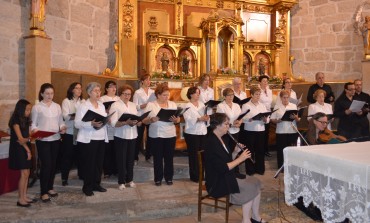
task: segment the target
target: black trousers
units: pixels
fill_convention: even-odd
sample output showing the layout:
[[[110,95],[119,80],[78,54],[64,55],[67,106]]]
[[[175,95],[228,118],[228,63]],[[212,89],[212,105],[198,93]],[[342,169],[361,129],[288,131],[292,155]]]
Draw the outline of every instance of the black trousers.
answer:
[[[118,184],[124,184],[133,181],[133,171],[134,165],[135,151],[136,139],[123,139],[118,137],[114,137],[114,147],[116,154],[116,160],[118,172]]]
[[[62,137],[61,162],[60,161],[61,168],[61,179],[64,180],[68,180],[70,171],[72,166],[72,164],[76,164],[76,166],[78,166],[77,147],[78,146],[73,144],[73,135],[67,134],[63,134]]]
[[[286,134],[278,134],[277,132],[276,137],[276,142],[277,156],[277,160],[278,168],[280,168],[284,163],[284,159],[283,152],[284,148],[289,147],[287,146],[292,146],[296,145],[297,140],[298,136],[298,133]]]
[[[144,125],[144,124],[142,125],[137,127],[138,135],[136,143],[135,158],[135,160],[139,160],[139,159],[138,155],[140,151],[144,151],[144,133],[145,131],[147,136],[149,136],[148,135],[149,125]],[[146,159],[150,159],[151,156],[149,139],[148,137],[146,139],[145,157]]]
[[[248,175],[252,175],[255,173],[259,173],[257,174],[263,175],[265,171],[264,156],[265,151],[264,150],[264,142],[265,132],[263,131],[257,132],[259,131],[250,131],[242,130],[242,136],[244,136],[240,138],[240,140],[250,151],[252,156],[252,160],[253,158],[255,162],[254,164],[250,159],[245,160],[246,172]]]
[[[206,135],[198,135],[188,134],[184,133],[184,137],[187,145],[188,156],[189,164],[189,170],[190,180],[197,182],[199,181],[199,170],[198,155],[198,151],[203,150],[205,149],[205,145]]]
[[[265,124],[265,128],[264,143],[263,142],[264,153],[270,152],[269,151],[269,135],[270,127],[270,123],[266,123],[268,124]]]
[[[53,190],[54,180],[55,179],[56,167],[57,159],[59,151],[60,145],[60,140],[52,141],[41,141],[37,140],[36,143],[38,154],[38,156],[40,160],[40,182],[41,196],[48,193],[49,190]]]
[[[162,181],[163,177],[164,177],[166,181],[172,181],[174,172],[173,158],[176,142],[176,137],[172,137],[170,138],[150,138],[150,143],[151,141],[152,146],[151,148],[153,157],[154,165],[154,180],[155,182]]]
[[[109,140],[109,142],[105,144],[104,162],[103,166],[104,170],[104,175],[108,175],[117,174],[116,155],[114,147],[114,140]]]
[[[92,191],[96,187],[100,185],[103,165],[104,159],[104,152],[106,143],[102,140],[91,140],[90,143],[78,143],[79,148],[81,149],[81,153],[83,158],[82,162],[83,168],[83,178],[84,182],[83,187],[83,191]]]

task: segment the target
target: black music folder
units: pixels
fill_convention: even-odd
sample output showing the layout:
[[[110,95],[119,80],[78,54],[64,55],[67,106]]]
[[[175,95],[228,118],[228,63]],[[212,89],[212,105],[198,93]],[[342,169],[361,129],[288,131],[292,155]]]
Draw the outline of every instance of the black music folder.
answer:
[[[115,112],[112,113],[107,116],[106,117],[99,114],[93,111],[89,110],[88,110],[82,119],[83,122],[87,122],[95,120],[95,122],[101,122],[104,124],[99,128],[93,127],[97,130],[98,130],[104,126],[106,125],[109,120],[109,119]]]
[[[173,109],[166,109],[160,108],[162,109],[158,112],[157,117],[158,117],[160,121],[167,122],[172,122],[168,119],[170,119],[172,115],[173,116],[178,117],[183,115],[189,108],[184,108],[186,109],[181,108]]]
[[[223,101],[210,100],[204,104],[206,105],[204,106],[211,108],[215,107],[216,106]]]
[[[302,117],[304,110],[307,106],[300,108],[297,110],[289,110],[285,111],[285,112],[281,119],[283,121],[292,121],[295,119],[291,119],[290,116],[293,114],[298,114],[298,117]]]
[[[268,117],[269,116],[273,113],[279,109],[275,109],[277,110],[274,110],[270,112],[266,112],[260,113],[256,115],[253,117],[252,116],[252,120],[260,120],[264,117]]]
[[[244,106],[243,105],[251,100],[251,97],[246,98],[242,100],[240,99],[236,96],[234,96],[233,101],[233,103],[239,104],[240,106]]]
[[[118,121],[123,122],[128,120],[129,119],[133,120],[134,122],[135,120],[139,122],[146,118],[149,114],[152,111],[149,111],[144,113],[140,116],[139,116],[132,114],[127,113],[123,113],[119,119],[118,120]]]
[[[235,120],[239,120],[237,121],[241,120],[244,116],[250,112],[249,108],[247,111],[239,115],[237,119]]]
[[[103,104],[106,110],[109,109],[111,105],[115,102],[117,101],[109,101],[107,102],[103,102]]]

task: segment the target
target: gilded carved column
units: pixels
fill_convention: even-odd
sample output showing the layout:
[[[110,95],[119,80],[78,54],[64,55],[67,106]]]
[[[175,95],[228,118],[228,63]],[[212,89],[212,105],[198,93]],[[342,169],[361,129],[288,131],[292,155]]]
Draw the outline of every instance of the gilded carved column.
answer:
[[[183,35],[183,17],[183,7],[182,0],[178,0],[176,6],[176,24],[175,22],[176,30],[176,35]]]
[[[44,24],[45,20],[45,9],[47,0],[31,0],[31,4],[30,23],[30,35],[47,37],[46,36]]]

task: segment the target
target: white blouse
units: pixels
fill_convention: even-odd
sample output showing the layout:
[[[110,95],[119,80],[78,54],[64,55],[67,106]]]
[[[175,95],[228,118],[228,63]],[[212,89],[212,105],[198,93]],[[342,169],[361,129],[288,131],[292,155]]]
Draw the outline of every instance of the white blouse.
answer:
[[[232,107],[230,109],[230,107],[224,100],[223,102],[217,105],[217,111],[215,112],[221,113],[225,113],[228,117],[230,120],[231,125],[238,117],[241,113],[241,109],[239,105],[235,103],[232,103]],[[240,130],[240,128],[236,127],[230,127],[229,132],[232,134],[238,133]]]
[[[202,102],[198,102],[198,107],[196,107],[193,103],[189,102],[185,105],[185,108],[189,108],[184,114],[183,116],[185,121],[185,128],[184,132],[188,134],[199,135],[206,135],[207,133],[207,127],[206,122],[202,121],[197,121],[197,119],[204,115],[205,111],[205,106]]]
[[[210,100],[214,100],[214,90],[212,88],[208,87],[206,88],[208,89],[203,89],[203,88],[199,86],[200,92],[200,94],[199,101],[203,103],[204,104]]]
[[[139,88],[141,89],[136,90],[133,97],[133,102],[137,105],[137,109],[139,113],[137,114],[141,115],[143,114],[145,109],[140,109],[140,106],[143,104],[153,101],[157,100],[156,99],[155,93],[153,89],[149,88],[148,91],[148,95],[143,88]]]
[[[279,109],[273,113],[272,112],[271,119],[275,119],[277,120],[281,119],[286,111],[293,110],[297,110],[297,106],[295,104],[288,102],[290,103],[286,106],[285,106],[282,104],[276,104],[274,108],[274,110]],[[294,126],[297,127],[296,121],[294,120],[293,122],[289,121],[284,121],[277,123],[276,128],[276,133],[279,134],[291,134],[296,133],[296,132],[292,126],[292,122]]]
[[[280,94],[281,90],[277,95],[276,99],[276,103],[274,104],[278,105],[282,104],[281,97],[280,99]],[[290,98],[292,98],[297,100],[297,96],[295,91],[292,89],[291,88],[290,94]]]
[[[243,121],[245,125],[244,126],[244,130],[251,131],[256,131],[260,132],[261,131],[265,131],[265,123],[261,120],[253,120],[249,121],[251,118],[260,113],[268,112],[268,111],[264,105],[262,103],[258,102],[255,104],[251,102],[253,101],[250,101],[248,102],[242,106],[242,110],[241,113],[243,113],[247,111],[248,109],[250,110],[249,113],[244,116]]]
[[[234,95],[240,99],[241,100],[245,99],[246,97],[247,99],[246,92],[242,91],[240,91],[240,94],[237,94],[235,90],[234,92]]]
[[[76,113],[77,107],[80,106],[81,103],[85,101],[83,98],[82,101],[79,97],[77,100],[72,99],[72,100],[65,98],[62,103],[62,112],[65,123],[67,127],[66,134],[73,135],[74,133],[74,120],[69,119],[71,118],[70,114],[72,114]]]
[[[118,96],[111,97],[106,95],[104,95],[100,97],[99,102],[100,100],[103,104],[105,102],[116,101],[120,99]],[[107,126],[106,124],[107,132],[109,140],[113,140],[114,138],[114,134],[115,128],[114,128],[110,125],[108,124]]]
[[[134,103],[129,101],[127,105],[120,99],[112,104],[110,108],[109,112],[111,115],[114,111],[115,112],[111,117],[111,126],[115,126],[118,120],[121,116],[122,114],[126,113],[136,115],[138,115],[138,112]],[[133,126],[126,125],[119,127],[115,127],[115,132],[114,136],[117,137],[124,139],[133,139],[137,138],[138,135],[137,130],[137,125]]]
[[[273,97],[272,96],[272,90],[267,87],[265,91],[261,89],[261,94],[259,102],[261,103],[266,107],[267,111],[271,111],[271,106]]]
[[[54,102],[51,102],[50,106],[41,101],[34,106],[32,108],[32,115],[31,119],[32,119],[31,131],[38,130],[53,132],[57,132],[58,133],[51,136],[40,139],[42,141],[55,141],[60,139],[60,135],[59,133],[60,129],[64,127],[65,125],[63,119],[60,105]]]
[[[158,122],[151,123],[149,127],[149,137],[154,138],[169,138],[176,137],[176,130],[175,126],[173,122],[169,122],[157,121]],[[144,112],[151,111],[148,116],[149,117],[156,117],[161,108],[157,102],[158,101],[152,101],[154,102],[149,102],[147,106],[146,107]],[[168,107],[165,109],[177,109],[177,104],[171,101],[168,101]]]
[[[328,103],[324,103],[324,105],[322,105],[317,102],[314,103],[309,105],[308,110],[308,115],[307,120],[309,120],[313,117],[309,117],[311,116],[317,113],[317,112],[321,112],[328,115],[332,115],[333,114],[332,105]],[[328,129],[331,130],[331,124],[330,122],[327,126]]]
[[[75,127],[79,130],[77,136],[77,141],[83,143],[90,143],[91,140],[105,140],[105,142],[108,142],[107,130],[108,129],[104,127],[98,130],[94,129],[95,128],[91,125],[91,121],[89,122],[83,122],[82,119],[87,112],[89,110],[93,111],[101,115],[106,117],[107,115],[105,108],[102,102],[98,101],[98,108],[95,108],[91,103],[89,99],[88,98],[85,102],[81,103],[81,105],[77,108],[75,120]]]

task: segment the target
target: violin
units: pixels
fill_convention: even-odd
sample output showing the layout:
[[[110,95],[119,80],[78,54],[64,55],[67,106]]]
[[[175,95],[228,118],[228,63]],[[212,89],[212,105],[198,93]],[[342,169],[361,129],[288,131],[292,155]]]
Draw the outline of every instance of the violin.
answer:
[[[332,144],[333,143],[338,143],[343,142],[348,140],[343,136],[337,135],[332,132],[332,131],[327,128],[323,129],[325,130],[319,132],[318,137],[318,141],[319,141],[325,144],[328,143]]]

